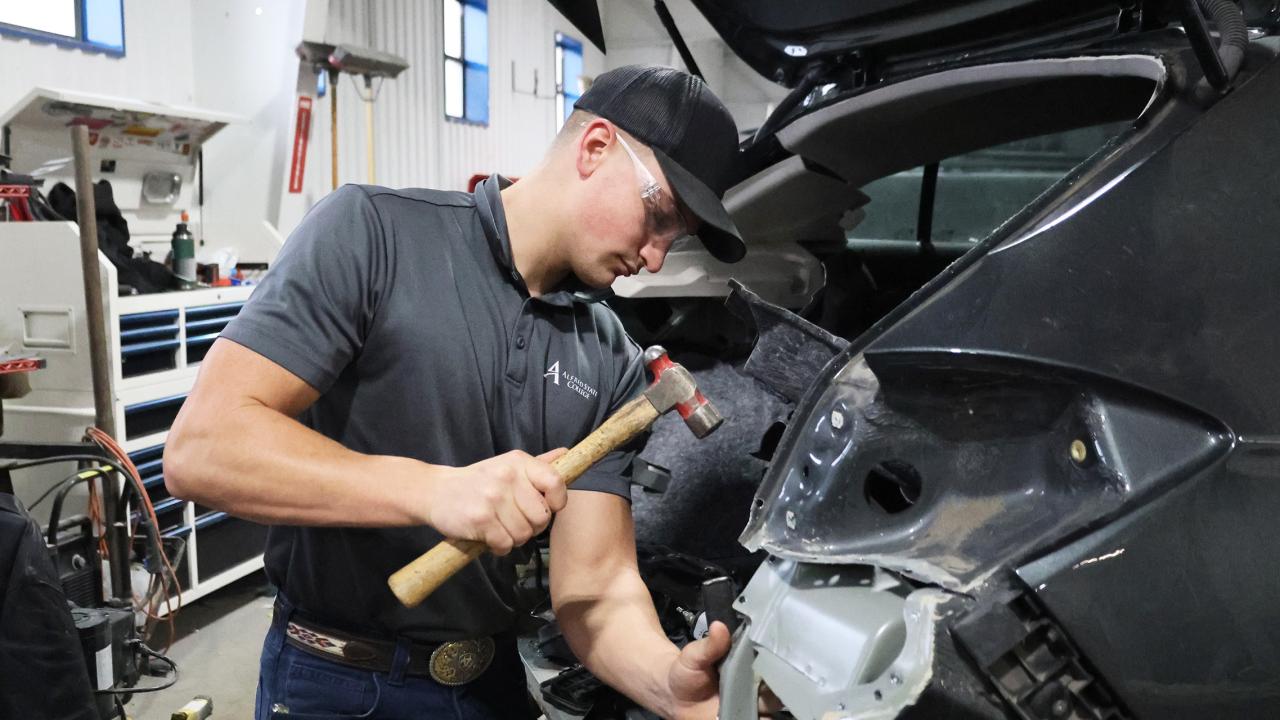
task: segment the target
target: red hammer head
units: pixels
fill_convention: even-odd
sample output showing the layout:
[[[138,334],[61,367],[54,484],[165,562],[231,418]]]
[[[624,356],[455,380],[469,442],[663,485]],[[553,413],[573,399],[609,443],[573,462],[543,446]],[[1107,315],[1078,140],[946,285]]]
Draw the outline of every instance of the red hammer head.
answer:
[[[646,394],[661,414],[674,407],[697,438],[701,439],[714,430],[723,422],[723,418],[697,387],[692,375],[682,366],[670,360],[665,349],[654,344],[645,350],[643,358],[654,379]]]

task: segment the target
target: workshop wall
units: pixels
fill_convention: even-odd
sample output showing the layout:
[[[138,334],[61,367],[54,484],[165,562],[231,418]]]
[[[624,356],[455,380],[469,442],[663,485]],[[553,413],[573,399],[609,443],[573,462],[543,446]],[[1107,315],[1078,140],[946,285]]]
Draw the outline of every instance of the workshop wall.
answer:
[[[37,86],[121,96],[178,105],[191,104],[195,101],[191,49],[191,3],[166,0],[124,0],[126,56],[121,58],[0,35],[0,108],[7,109]]]
[[[375,155],[378,184],[462,189],[473,173],[500,172],[518,177],[534,166],[558,128],[554,90],[554,36],[557,30],[580,40],[582,36],[545,0],[495,0],[489,4],[490,123],[483,127],[447,120],[443,114],[441,0],[125,0],[126,56],[117,58],[25,40],[0,37],[0,63],[23,71],[0,74],[0,107],[8,107],[37,85],[123,96],[177,105],[190,105],[240,115],[244,120],[223,130],[205,149],[205,233],[211,250],[230,237],[238,244],[266,248],[273,240],[263,223],[271,223],[285,237],[313,204],[330,191],[329,98],[316,101],[303,193],[284,193],[292,130],[298,62],[292,50],[304,36],[304,18],[324,31],[306,38],[381,49],[405,57],[410,69],[383,85],[375,109]],[[689,0],[669,0],[669,5],[707,79],[735,115],[741,129],[756,127],[784,90],[753,74],[717,37]],[[609,56],[584,41],[584,71],[590,76],[633,61],[683,66],[648,0],[615,0],[601,4]],[[364,107],[352,76],[339,81],[339,182],[367,182]]]
[[[760,125],[773,105],[786,95],[786,89],[762,77],[743,62],[719,37],[706,19],[689,0],[665,0],[675,23],[708,84],[727,106],[741,130],[752,129]],[[608,54],[606,60],[608,68],[631,64],[661,64],[687,70],[655,11],[652,0],[611,0],[600,4]]]
[[[289,229],[273,232],[263,224],[278,227],[281,188],[284,183],[292,131],[298,61],[294,50],[302,38],[307,0],[200,0],[190,3],[191,42],[189,52],[193,65],[194,98],[197,106],[237,115],[241,120],[226,127],[204,147],[204,236],[208,253],[233,243],[253,261],[275,256],[270,250]],[[327,151],[327,144],[312,148],[313,152]]]
[[[325,43],[348,43],[382,50],[404,57],[410,68],[382,85],[375,107],[375,159],[378,184],[390,186],[427,186],[446,189],[464,189],[471,174],[497,172],[519,177],[537,163],[558,128],[554,95],[554,35],[558,30],[579,39],[580,35],[546,0],[503,0],[489,3],[489,125],[478,126],[445,119],[443,107],[443,51],[440,35],[442,8],[440,0],[384,0],[374,3],[357,0],[336,0],[330,3]],[[364,106],[352,76],[342,76],[338,84],[339,182],[367,182]],[[302,206],[308,207],[330,190],[329,109],[327,97],[316,102]],[[604,69],[603,53],[584,42],[584,72],[593,76]],[[281,210],[281,232],[285,232],[301,209],[286,201]]]
[[[204,213],[189,207],[206,243],[199,258],[229,244],[239,247],[242,259],[263,260],[274,256],[279,240],[265,224],[277,222],[278,187],[297,65],[293,49],[301,38],[304,0],[124,0],[125,56],[117,57],[35,41],[0,36],[0,66],[21,71],[0,73],[0,108],[8,108],[37,86],[86,92],[180,106],[191,106],[237,115],[243,120],[229,125],[204,147]]]
[[[518,176],[533,168],[558,128],[554,96],[554,36],[557,30],[580,39],[580,34],[544,0],[502,0],[489,3],[490,122],[486,128],[447,120],[443,113],[442,6],[440,0],[270,0],[124,0],[126,57],[116,58],[24,40],[0,38],[0,64],[23,71],[0,74],[0,108],[9,106],[39,85],[200,107],[240,115],[245,121],[228,127],[205,148],[205,231],[212,249],[225,237],[252,244],[269,221],[286,237],[309,207],[330,191],[329,120],[328,97],[316,102],[303,194],[293,196],[283,192],[294,119],[293,110],[298,63],[293,49],[303,37],[304,14],[318,10],[327,16],[323,36],[307,38],[376,48],[405,57],[411,67],[382,87],[375,109],[376,164],[378,184],[463,189],[472,173],[498,172]],[[339,81],[339,182],[367,182],[364,107],[350,75]],[[593,76],[604,69],[603,53],[584,42],[584,72]]]
[[[331,191],[330,97],[316,99],[302,194],[284,192],[293,133],[295,89],[299,64],[292,50],[303,38],[379,49],[405,58],[410,68],[380,87],[374,109],[376,181],[379,185],[463,189],[472,173],[500,172],[518,177],[533,167],[556,132],[553,59],[555,31],[577,36],[576,30],[544,0],[503,0],[489,5],[489,125],[476,126],[445,119],[443,108],[443,51],[440,38],[441,0],[353,0],[270,2],[259,0],[202,0],[191,7],[196,98],[204,106],[241,115],[247,120],[236,128],[228,127],[206,150],[206,210],[219,221],[208,227],[210,238],[256,234],[261,218],[267,218],[286,237],[309,208]],[[364,105],[356,79],[343,75],[336,86],[339,111],[339,183],[368,183]],[[587,74],[598,74],[604,67],[603,53],[586,43],[584,63]],[[309,23],[319,7],[323,32],[303,31],[304,15]]]

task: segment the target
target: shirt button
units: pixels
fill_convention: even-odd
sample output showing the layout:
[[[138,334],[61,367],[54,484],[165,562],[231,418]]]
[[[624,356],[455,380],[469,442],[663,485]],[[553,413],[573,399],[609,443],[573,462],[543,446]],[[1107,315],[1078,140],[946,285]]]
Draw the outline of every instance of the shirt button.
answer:
[[[526,344],[525,338],[522,336],[518,336],[516,339],[515,344],[517,348],[522,350],[525,348]]]

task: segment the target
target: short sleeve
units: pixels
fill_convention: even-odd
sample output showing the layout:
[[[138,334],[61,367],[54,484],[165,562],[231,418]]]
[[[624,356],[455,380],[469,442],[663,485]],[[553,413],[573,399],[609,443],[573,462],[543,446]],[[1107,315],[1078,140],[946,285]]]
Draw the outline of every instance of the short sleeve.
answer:
[[[630,489],[631,467],[635,457],[643,448],[649,433],[643,433],[626,446],[610,453],[589,469],[570,487],[574,490],[584,490],[613,493],[631,501]],[[616,367],[620,369],[615,383],[606,417],[612,416],[617,410],[643,392],[647,385],[647,377],[641,351],[637,344],[622,332],[618,323],[621,336]]]
[[[239,315],[223,331],[221,336],[244,346],[277,363],[323,394],[361,351],[387,280],[387,247],[379,217],[367,193],[358,185],[346,185],[319,201],[289,237],[274,264]]]

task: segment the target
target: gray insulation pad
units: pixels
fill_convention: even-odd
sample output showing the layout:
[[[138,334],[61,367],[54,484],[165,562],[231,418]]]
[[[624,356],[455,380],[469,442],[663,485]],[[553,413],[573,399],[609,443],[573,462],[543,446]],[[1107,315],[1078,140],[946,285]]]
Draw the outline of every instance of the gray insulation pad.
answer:
[[[641,458],[671,470],[672,478],[669,489],[663,494],[648,493],[635,486],[631,489],[638,541],[661,544],[712,561],[748,557],[748,553],[736,540],[746,523],[754,494],[768,464],[750,455],[759,449],[763,435],[775,421],[784,420],[791,407],[764,389],[758,382],[740,371],[741,363],[731,365],[698,355],[684,354],[672,358],[686,366],[695,377],[701,390],[726,419],[723,425],[705,439],[697,440],[674,411],[657,421]]]

